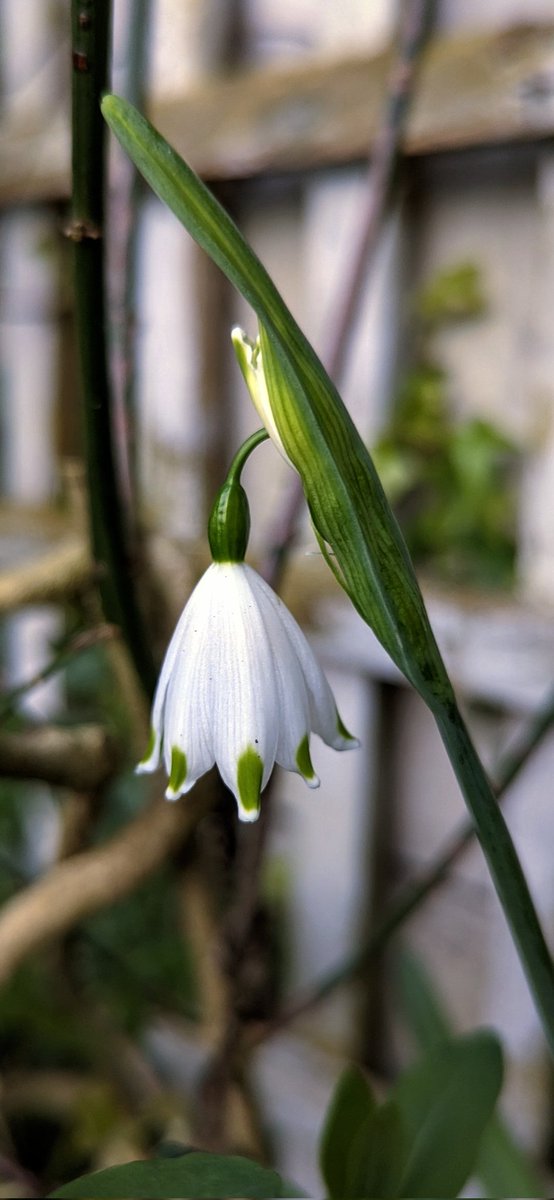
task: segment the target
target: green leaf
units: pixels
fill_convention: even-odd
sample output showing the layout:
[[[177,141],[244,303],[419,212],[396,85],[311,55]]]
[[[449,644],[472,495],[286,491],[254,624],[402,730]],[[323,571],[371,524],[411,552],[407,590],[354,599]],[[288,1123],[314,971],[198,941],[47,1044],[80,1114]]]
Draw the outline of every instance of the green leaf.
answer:
[[[397,1104],[389,1101],[375,1110],[353,1136],[346,1158],[345,1189],[342,1194],[345,1198],[378,1197],[382,1200],[398,1197],[407,1151],[407,1139],[401,1112]]]
[[[429,623],[407,549],[370,457],[338,395],[317,359],[293,358],[261,321],[260,334],[263,364],[271,405],[285,449],[300,473],[315,529],[328,564],[356,607],[408,679],[433,707],[437,699],[447,701],[452,693]]]
[[[483,1136],[475,1173],[482,1182],[485,1194],[491,1197],[511,1197],[543,1198],[547,1196],[546,1189],[533,1165],[516,1142],[507,1126],[497,1117],[493,1116]]]
[[[492,1197],[506,1196],[545,1197],[545,1188],[532,1164],[513,1138],[511,1133],[499,1116],[493,1114],[483,1134],[474,1174],[481,1180],[487,1194]],[[404,950],[397,961],[397,976],[403,1008],[410,1027],[421,1049],[428,1049],[452,1035],[451,1023],[432,981],[421,960]]]
[[[284,1196],[288,1192],[277,1173],[243,1157],[193,1152],[177,1157],[133,1162],[99,1171],[79,1178],[53,1192],[51,1197],[90,1198],[96,1200],[125,1200],[130,1197],[139,1200],[163,1200],[176,1197],[212,1198],[245,1197],[267,1198]]]
[[[342,1074],[335,1089],[326,1117],[321,1137],[320,1148],[320,1169],[331,1198],[349,1196],[346,1167],[348,1155],[356,1132],[364,1128],[376,1110],[376,1103],[367,1078],[357,1066],[350,1066]]]
[[[395,960],[394,982],[397,987],[403,1014],[419,1049],[425,1052],[454,1035],[454,1030],[432,980],[421,959],[402,947]]]
[[[430,1051],[422,1061],[403,1075],[389,1097],[399,1106],[409,1142],[409,1148],[399,1195],[414,1197],[456,1197],[474,1168],[482,1136],[492,1114],[502,1083],[502,1054],[498,1040],[492,1033],[482,1031],[438,1045]]]
[[[105,119],[150,185],[249,302],[260,320],[263,358],[272,405],[278,406],[278,428],[290,458],[301,474],[311,514],[329,564],[357,608],[405,675],[430,703],[451,701],[451,688],[431,630],[407,549],[389,506],[369,454],[326,371],[286,307],[269,276],[232,221],[206,187],[146,119],[123,99],[107,95],[101,104]]]

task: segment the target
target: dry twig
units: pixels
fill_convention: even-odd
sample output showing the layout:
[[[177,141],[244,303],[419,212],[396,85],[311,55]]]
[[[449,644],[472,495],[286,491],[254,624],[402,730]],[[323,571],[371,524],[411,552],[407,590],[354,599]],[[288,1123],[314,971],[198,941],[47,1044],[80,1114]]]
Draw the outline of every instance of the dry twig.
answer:
[[[0,982],[5,982],[24,959],[38,947],[50,939],[60,937],[85,917],[114,903],[131,892],[146,878],[183,842],[211,802],[211,784],[209,776],[204,785],[198,783],[194,797],[183,803],[173,805],[156,799],[107,843],[86,851],[58,864],[44,877],[17,895],[5,905],[0,918]]]
[[[94,569],[84,539],[74,534],[33,561],[11,569],[0,575],[0,615],[25,606],[58,602],[82,590],[93,581]]]
[[[80,792],[92,792],[101,787],[114,772],[118,764],[118,748],[112,735],[100,725],[88,724],[72,728],[64,728],[53,725],[44,725],[15,732],[0,731],[0,776],[22,779],[36,779]]]

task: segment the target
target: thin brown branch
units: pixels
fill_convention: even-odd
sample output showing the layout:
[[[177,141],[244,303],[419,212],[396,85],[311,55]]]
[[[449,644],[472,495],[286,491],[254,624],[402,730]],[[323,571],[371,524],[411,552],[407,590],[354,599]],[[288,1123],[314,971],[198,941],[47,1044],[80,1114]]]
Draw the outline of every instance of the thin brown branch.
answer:
[[[102,786],[116,770],[119,760],[118,748],[112,735],[101,726],[90,724],[72,728],[44,725],[15,732],[0,731],[0,776],[18,779],[34,779],[80,792],[93,792]]]
[[[388,83],[384,113],[373,148],[365,205],[349,270],[329,317],[327,336],[323,340],[325,363],[332,378],[342,377],[355,328],[363,288],[373,263],[385,217],[389,211],[391,195],[401,157],[407,117],[412,100],[427,33],[429,29],[433,0],[409,0],[404,7],[405,15],[401,26],[398,51],[393,63]]]
[[[211,803],[211,782],[209,776],[204,784],[199,783],[192,798],[173,805],[157,798],[107,843],[86,851],[58,864],[44,877],[17,895],[5,905],[0,918],[0,982],[6,981],[23,960],[38,947],[49,940],[63,935],[76,924],[93,913],[114,903],[131,892],[158,867],[185,839]]]
[[[93,647],[114,639],[118,633],[117,627],[103,623],[95,626],[72,637],[48,663],[38,671],[24,681],[0,696],[0,719],[7,713],[13,710],[19,699],[30,692],[63,669],[77,655]]]
[[[84,539],[76,535],[68,538],[37,559],[2,573],[0,577],[0,615],[25,606],[58,602],[66,599],[92,583],[94,575],[94,568]]]
[[[102,805],[102,795],[95,791],[70,791],[65,794],[60,805],[60,827],[57,850],[57,856],[58,862],[65,860],[82,851],[89,844],[90,836],[94,822]]]
[[[373,146],[367,183],[365,203],[351,260],[330,306],[326,332],[322,338],[322,358],[330,376],[338,383],[343,375],[355,328],[364,286],[367,281],[379,242],[383,224],[390,207],[390,200],[401,157],[407,117],[414,93],[416,80],[431,19],[433,0],[408,0],[400,32],[399,45],[389,78],[383,115]],[[261,572],[275,588],[279,582],[287,555],[294,541],[303,495],[300,479],[295,476],[269,539],[271,549]]]
[[[224,1022],[227,1009],[227,983],[218,958],[219,933],[212,895],[207,884],[206,876],[199,867],[198,862],[194,861],[184,867],[178,886],[178,899],[181,930],[184,942],[188,942],[193,952],[198,993],[198,1005],[201,1034],[208,1044],[214,1044],[217,1040]]]

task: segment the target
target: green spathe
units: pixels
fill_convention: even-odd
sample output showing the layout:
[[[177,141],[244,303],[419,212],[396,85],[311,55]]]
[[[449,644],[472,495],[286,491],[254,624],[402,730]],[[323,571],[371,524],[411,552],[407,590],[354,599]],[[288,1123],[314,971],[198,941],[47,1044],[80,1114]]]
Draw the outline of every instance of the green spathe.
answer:
[[[225,481],[218,493],[211,510],[208,525],[208,538],[213,561],[235,563],[244,561],[250,532],[250,513],[248,499],[240,481],[241,472],[248,458],[255,448],[268,438],[268,432],[263,428],[248,437],[234,456]]]
[[[255,820],[260,810],[260,799],[263,771],[263,762],[259,755],[253,747],[248,747],[239,758],[237,772],[237,781],[239,797],[239,802],[243,811],[244,820]]]
[[[235,478],[228,478],[219,491],[211,511],[208,526],[208,539],[213,560],[217,562],[243,562],[247,547],[250,529],[250,516],[248,500],[242,485]]]

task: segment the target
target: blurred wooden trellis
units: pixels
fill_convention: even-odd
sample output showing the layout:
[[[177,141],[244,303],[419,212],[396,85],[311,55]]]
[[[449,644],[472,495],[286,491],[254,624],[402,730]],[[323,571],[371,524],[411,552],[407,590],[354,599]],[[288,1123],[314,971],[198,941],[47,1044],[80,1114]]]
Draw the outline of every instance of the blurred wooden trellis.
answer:
[[[343,393],[366,436],[374,438],[387,409],[406,317],[403,294],[442,265],[467,257],[482,262],[491,308],[479,325],[439,335],[439,351],[451,373],[461,409],[492,416],[527,448],[520,498],[520,592],[504,603],[430,590],[431,616],[461,694],[497,711],[476,721],[476,735],[491,762],[505,732],[538,703],[550,685],[554,658],[554,393],[554,200],[554,13],[552,5],[495,0],[479,18],[478,6],[443,3],[408,125],[406,148],[412,163],[410,186],[388,224],[363,305]],[[387,69],[385,46],[396,16],[394,4],[326,6],[318,34],[317,4],[243,4],[241,57],[252,65],[218,78],[217,63],[234,57],[226,0],[206,7],[160,0],[155,12],[152,116],[163,132],[228,199],[309,336],[320,346],[366,182],[363,161],[375,132]],[[368,859],[385,854],[395,880],[431,857],[462,811],[457,791],[425,712],[405,690],[371,636],[332,588],[306,534],[289,578],[290,601],[307,617],[350,724],[363,735],[366,755],[337,763],[323,754],[325,784],[314,801],[291,779],[283,780],[272,852],[290,871],[293,940],[291,983],[311,982],[354,943],[367,919],[362,890]],[[67,429],[67,390],[55,412],[52,383],[63,340],[52,304],[52,258],[36,257],[37,241],[54,235],[69,190],[67,96],[59,87],[60,59],[48,77],[22,86],[57,40],[40,1],[22,24],[16,4],[3,0],[5,116],[0,124],[5,402],[3,475],[8,503],[1,517],[8,561],[15,534],[24,529],[30,554],[29,504],[44,506],[33,515],[41,546],[53,520],[49,504],[56,489],[56,449],[74,453],[78,440]],[[143,500],[152,523],[180,542],[201,537],[206,501],[232,446],[254,425],[228,347],[228,327],[249,317],[159,204],[147,199],[143,216],[138,313]],[[461,1026],[490,1021],[500,1028],[512,1059],[506,1097],[515,1124],[530,1146],[543,1145],[548,1127],[548,1068],[522,976],[477,850],[457,868],[440,898],[411,924],[411,936],[435,969]],[[547,928],[553,928],[554,888],[551,860],[554,826],[549,796],[554,744],[551,738],[512,792],[510,820]],[[319,1062],[308,1042],[344,1049],[357,1008],[354,997],[341,995],[303,1026],[301,1062]],[[286,484],[286,469],[265,450],[250,470],[258,550]],[[295,1140],[298,1111],[277,1113],[289,1146],[286,1169],[311,1186]],[[320,1090],[303,1099],[305,1125],[318,1126],[327,1067]],[[13,79],[6,69],[28,43],[30,26],[36,39]],[[262,1076],[274,1080],[278,1067],[269,1048],[262,1053]],[[20,353],[20,339],[36,324],[32,352]],[[371,903],[381,904],[393,880],[383,880]],[[39,644],[52,617],[37,617]],[[66,4],[48,6],[63,21]],[[18,675],[25,673],[13,635]],[[270,63],[272,38],[282,55]],[[29,666],[42,651],[27,650]]]

